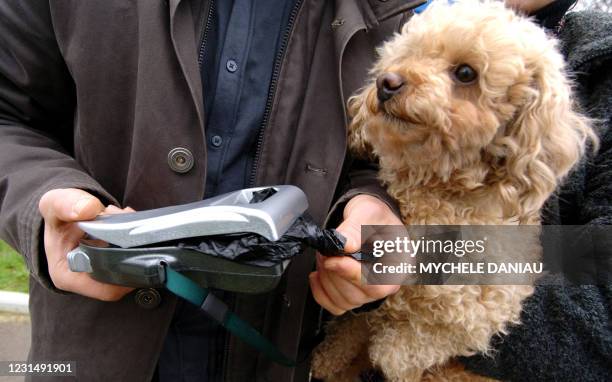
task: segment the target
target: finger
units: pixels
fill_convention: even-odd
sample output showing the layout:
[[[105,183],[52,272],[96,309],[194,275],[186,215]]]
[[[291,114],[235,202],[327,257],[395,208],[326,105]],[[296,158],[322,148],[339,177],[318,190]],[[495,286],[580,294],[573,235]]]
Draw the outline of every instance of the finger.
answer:
[[[357,220],[353,218],[349,215],[346,220],[345,220],[338,226],[336,230],[342,234],[346,239],[344,250],[347,253],[351,253],[359,251],[361,246],[361,224]]]
[[[357,286],[362,285],[361,274],[361,264],[356,260],[350,257],[345,256],[343,257],[332,257],[325,259],[323,265],[324,269],[334,273],[340,277],[348,281]]]
[[[55,189],[44,194],[39,203],[39,208],[41,213],[47,222],[51,224],[56,224],[59,222],[71,222],[85,220],[91,220],[104,210],[103,204],[94,196],[80,189]]]
[[[133,291],[135,288],[128,287],[108,284],[98,283],[101,284],[99,288],[95,290],[95,292],[90,296],[86,296],[88,297],[108,302],[113,302],[121,300],[126,295]],[[97,283],[99,282],[93,280]]]
[[[385,297],[398,291],[400,287],[399,285],[365,285],[362,281],[361,264],[357,261],[349,257],[334,257],[326,259],[323,268],[328,271],[332,272],[353,285],[365,294],[369,300],[377,300]]]
[[[350,303],[349,303],[345,297],[342,292],[336,285],[333,281],[333,276],[330,272],[324,271],[319,271],[318,274],[321,286],[328,296],[333,304],[338,307],[345,311],[350,310],[356,306]]]
[[[102,283],[92,279],[87,273],[78,273],[78,277],[70,281],[67,288],[64,290],[82,295],[86,297],[109,302],[114,301],[118,301],[124,297],[127,294],[134,290],[133,288]]]
[[[108,205],[103,212],[103,214],[107,214],[109,215],[121,213],[124,211],[122,209],[116,206],[112,205]]]
[[[130,207],[127,207],[122,209],[118,207],[113,205],[108,205],[110,206],[107,206],[103,213],[103,214],[114,215],[112,214],[116,214],[131,213],[136,211]]]
[[[76,247],[78,244],[80,239],[84,236],[84,232],[78,228],[78,226],[74,224],[66,224],[54,226],[45,221],[44,236],[44,243],[45,253],[49,269],[62,269],[61,265],[66,262],[66,254]],[[65,267],[67,271],[67,263]]]
[[[59,235],[56,239],[51,241],[45,240],[45,252],[47,257],[48,271],[53,284],[59,289],[104,301],[115,301],[121,298],[132,290],[131,288],[102,283],[93,279],[86,273],[72,272],[69,268],[66,254],[75,247],[78,241],[77,237],[82,234],[80,230],[74,229],[74,225],[69,225],[73,227],[65,231],[63,235]],[[47,231],[44,236],[48,236]]]
[[[333,314],[337,316],[343,314],[344,312],[341,308],[337,307],[331,300],[323,288],[320,281],[318,272],[312,272],[309,276],[309,281],[313,296],[319,305]]]
[[[67,269],[62,269],[52,275],[52,280],[54,284],[58,289],[79,294],[88,297],[104,301],[117,301],[134,289],[132,288],[102,283],[96,280],[92,279],[90,275],[86,273],[72,272]]]
[[[350,309],[354,309],[374,300],[374,299],[367,295],[360,285],[358,286],[338,276],[334,273],[327,272],[329,282],[331,282],[340,295],[344,304],[337,303],[337,305]]]
[[[373,300],[377,300],[381,299],[398,292],[400,288],[400,285],[369,285],[363,289],[364,293]]]

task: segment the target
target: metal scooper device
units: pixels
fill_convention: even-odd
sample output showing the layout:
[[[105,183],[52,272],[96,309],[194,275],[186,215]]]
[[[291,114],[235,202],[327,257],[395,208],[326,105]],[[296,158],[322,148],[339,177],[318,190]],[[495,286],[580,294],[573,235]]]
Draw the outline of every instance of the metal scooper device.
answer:
[[[87,272],[95,279],[102,282],[134,287],[159,287],[166,283],[165,266],[183,274],[204,287],[244,293],[260,293],[272,290],[278,283],[289,262],[285,260],[268,266],[260,266],[233,261],[225,258],[203,254],[176,244],[182,239],[251,233],[259,235],[270,241],[277,241],[308,208],[308,202],[305,193],[297,187],[288,185],[259,187],[240,190],[193,203],[132,213],[101,216],[92,221],[78,223],[79,227],[90,237],[81,241],[80,246],[68,254],[69,268],[75,272]]]
[[[216,289],[245,293],[263,293],[275,289],[293,256],[298,255],[304,250],[303,244],[316,248],[323,254],[334,256],[342,253],[345,240],[336,230],[323,230],[304,216],[308,206],[306,195],[298,187],[287,185],[249,188],[188,204],[125,214],[101,216],[92,221],[78,223],[80,228],[90,237],[81,241],[78,247],[68,254],[69,268],[75,272],[88,272],[92,278],[102,282],[139,288],[145,287],[164,288],[197,306],[233,334],[279,364],[291,367],[297,362],[284,354],[265,337],[229,309],[227,305],[209,290]]]

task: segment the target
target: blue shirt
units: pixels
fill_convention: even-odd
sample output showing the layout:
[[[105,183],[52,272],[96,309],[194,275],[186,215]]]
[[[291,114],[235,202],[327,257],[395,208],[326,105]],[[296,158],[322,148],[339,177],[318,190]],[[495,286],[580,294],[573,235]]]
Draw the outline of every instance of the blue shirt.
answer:
[[[247,187],[253,170],[252,165],[256,152],[256,143],[263,121],[267,104],[270,98],[270,86],[275,64],[280,60],[279,54],[282,40],[289,28],[289,20],[292,9],[297,6],[297,0],[213,0],[209,13],[204,16],[201,42],[199,53],[204,99],[207,158],[206,197]],[[207,317],[199,308],[179,299],[176,310],[163,346],[153,381],[221,381],[221,376],[227,333],[215,322]],[[215,290],[215,295],[225,299],[232,297]]]
[[[234,0],[232,1],[214,1],[210,14],[210,19],[204,24],[200,54],[203,58],[200,66],[204,93],[204,104],[206,120],[207,160],[206,197],[231,191],[249,186],[249,178],[254,170],[252,166],[257,138],[266,107],[275,59],[294,4],[294,0]]]

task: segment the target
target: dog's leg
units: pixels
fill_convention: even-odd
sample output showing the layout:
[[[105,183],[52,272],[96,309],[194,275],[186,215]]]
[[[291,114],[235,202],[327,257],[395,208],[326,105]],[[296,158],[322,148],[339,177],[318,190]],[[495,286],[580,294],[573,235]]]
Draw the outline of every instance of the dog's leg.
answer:
[[[465,370],[464,366],[455,361],[452,361],[447,364],[433,370],[428,370],[422,378],[421,382],[497,382],[497,380],[478,375]]]
[[[424,371],[438,365],[444,364],[454,357],[460,355],[467,356],[488,350],[490,340],[493,336],[504,332],[507,324],[518,321],[522,300],[532,293],[533,288],[529,286],[418,286],[404,287],[395,295],[388,297],[384,304],[374,312],[370,322],[372,333],[369,354],[373,364],[381,370],[390,381],[419,381]]]
[[[394,382],[417,382],[421,380],[425,368],[416,367],[419,363],[419,355],[414,353],[420,348],[410,339],[416,337],[410,334],[414,332],[409,322],[393,321],[388,321],[376,328],[376,332],[372,336],[369,351],[369,355],[373,365],[382,371],[387,381]]]
[[[362,382],[363,380],[361,376],[363,372],[372,368],[372,366],[368,356],[367,347],[364,346],[359,354],[351,362],[346,369],[344,369],[333,375],[325,378],[325,382]]]
[[[366,355],[367,343],[370,335],[366,314],[361,314],[339,319],[333,321],[327,326],[325,339],[315,350],[313,354],[312,369],[314,377],[328,381],[352,381],[359,376],[360,372],[367,369],[367,357],[363,356],[366,362],[358,362],[360,353]]]

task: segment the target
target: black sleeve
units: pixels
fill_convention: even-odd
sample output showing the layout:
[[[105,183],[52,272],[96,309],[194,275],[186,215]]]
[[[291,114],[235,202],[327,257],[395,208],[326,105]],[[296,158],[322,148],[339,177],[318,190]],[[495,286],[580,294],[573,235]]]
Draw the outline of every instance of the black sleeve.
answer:
[[[565,287],[549,285],[537,287],[533,296],[526,300],[521,318],[522,324],[509,328],[508,336],[496,337],[492,342],[492,356],[462,357],[461,361],[467,369],[478,374],[506,381],[607,381],[612,372],[612,333],[610,325],[611,319],[612,285],[594,286],[590,285]]]
[[[85,189],[109,200],[113,200],[102,187],[81,169],[72,156],[73,123],[75,103],[75,87],[56,42],[48,2],[39,0],[35,1],[0,1],[0,236],[23,255],[33,276],[45,286],[52,288],[46,267],[46,257],[40,249],[42,218],[38,211],[38,203],[41,196],[50,189],[73,187]]]
[[[359,194],[365,194],[377,197],[386,204],[399,218],[400,214],[399,208],[396,201],[386,192],[386,188],[381,184],[378,178],[378,174],[379,168],[377,163],[361,160],[355,160],[349,159],[348,171],[345,179],[340,182],[344,185],[340,191],[340,195],[334,204],[331,208],[326,220],[325,226],[337,226],[342,220],[344,207],[349,200]]]
[[[559,26],[563,17],[570,8],[575,4],[577,0],[555,0],[535,12],[531,16],[542,26],[547,29],[555,31]]]

